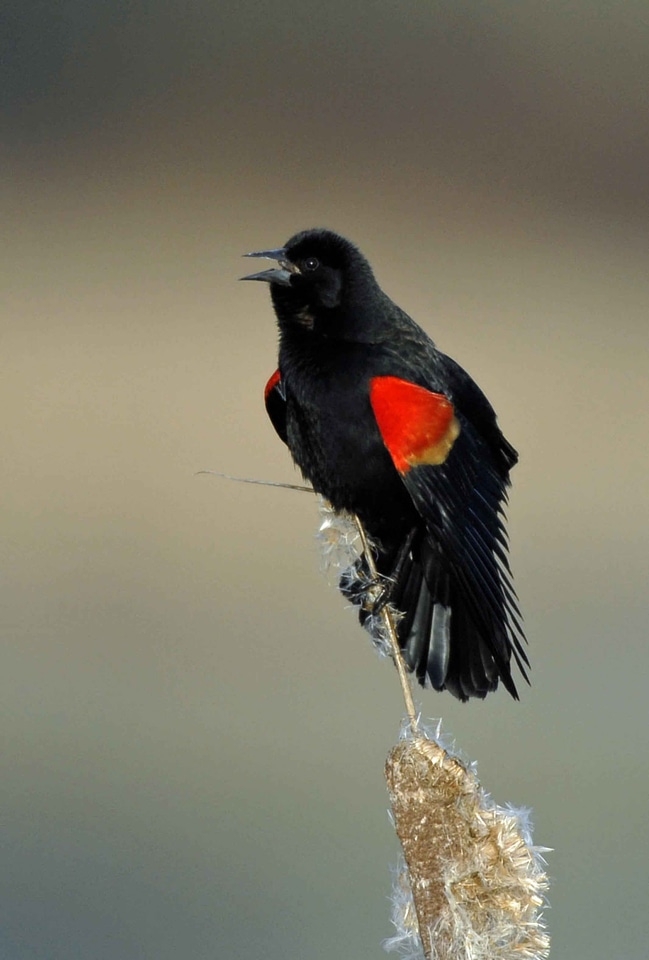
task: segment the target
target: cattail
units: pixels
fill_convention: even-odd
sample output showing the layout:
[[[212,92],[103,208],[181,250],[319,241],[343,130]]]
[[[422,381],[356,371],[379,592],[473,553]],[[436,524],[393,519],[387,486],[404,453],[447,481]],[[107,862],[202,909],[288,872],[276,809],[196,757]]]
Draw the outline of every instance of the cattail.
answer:
[[[395,877],[393,921],[398,932],[384,945],[411,958],[431,960],[541,960],[549,955],[549,941],[542,915],[548,885],[541,848],[532,846],[526,813],[496,805],[480,786],[474,770],[446,751],[436,740],[408,732],[405,739],[392,749],[386,762],[386,776],[395,828],[403,849],[406,868]]]

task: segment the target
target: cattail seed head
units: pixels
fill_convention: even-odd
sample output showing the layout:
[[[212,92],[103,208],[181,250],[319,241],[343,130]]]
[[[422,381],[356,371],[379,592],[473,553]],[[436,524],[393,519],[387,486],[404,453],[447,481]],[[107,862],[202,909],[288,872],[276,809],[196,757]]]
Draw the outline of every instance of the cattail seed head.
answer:
[[[398,878],[395,899],[397,934],[385,947],[428,960],[541,960],[549,955],[549,940],[542,917],[547,880],[540,849],[532,846],[524,815],[493,803],[480,786],[474,771],[452,756],[435,741],[419,736],[405,740],[391,750],[386,765],[386,776],[395,826],[404,852],[408,872]],[[409,886],[411,898],[403,894]]]

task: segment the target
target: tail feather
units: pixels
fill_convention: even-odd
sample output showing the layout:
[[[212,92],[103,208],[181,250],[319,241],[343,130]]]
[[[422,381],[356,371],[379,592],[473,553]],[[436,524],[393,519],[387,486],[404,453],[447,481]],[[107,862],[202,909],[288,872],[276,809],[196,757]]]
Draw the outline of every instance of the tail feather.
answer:
[[[404,576],[402,581],[395,584],[395,589],[391,599],[393,606],[403,614],[397,625],[397,633],[400,645],[404,651],[407,663],[410,668],[414,670],[414,661],[409,662],[410,653],[406,652],[408,641],[412,631],[417,609],[418,601],[421,591],[423,576],[420,565],[410,558],[408,571]]]
[[[415,614],[408,638],[403,648],[404,659],[408,667],[415,672],[420,683],[425,684],[427,658],[434,607],[433,599],[422,580],[422,586],[417,600]]]
[[[450,653],[450,635],[451,607],[436,602],[433,609],[432,626],[427,662],[427,672],[433,686],[436,690],[443,690],[447,676]]]
[[[492,587],[485,605],[479,604],[473,587],[461,570],[448,562],[439,549],[422,531],[422,536],[412,537],[398,549],[380,550],[377,559],[377,567],[390,585],[389,602],[402,614],[397,623],[397,635],[406,665],[423,685],[429,683],[437,690],[447,690],[458,699],[482,698],[497,688],[499,679],[515,700],[519,697],[511,674],[510,661],[512,654],[526,680],[522,661],[528,661],[516,635],[509,636],[506,624],[513,619],[511,598],[500,592],[503,604],[497,604],[497,577],[486,553],[481,551],[477,556],[475,573]],[[344,595],[358,606],[361,623],[371,630],[375,620],[363,598],[368,579],[367,563],[363,557],[341,577],[340,588]]]

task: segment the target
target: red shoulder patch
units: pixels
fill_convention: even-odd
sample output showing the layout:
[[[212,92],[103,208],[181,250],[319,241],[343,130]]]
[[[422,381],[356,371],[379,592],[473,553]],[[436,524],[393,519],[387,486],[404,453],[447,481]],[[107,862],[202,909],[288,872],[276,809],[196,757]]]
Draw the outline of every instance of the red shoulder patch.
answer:
[[[269,379],[265,387],[264,392],[264,399],[266,403],[270,394],[276,386],[280,383],[281,379],[281,374],[278,368]]]
[[[375,417],[384,442],[397,470],[406,474],[411,467],[425,464],[440,465],[446,460],[460,432],[460,426],[455,416],[453,404],[442,394],[436,393],[396,377],[384,376],[373,378],[370,385],[370,400]]]

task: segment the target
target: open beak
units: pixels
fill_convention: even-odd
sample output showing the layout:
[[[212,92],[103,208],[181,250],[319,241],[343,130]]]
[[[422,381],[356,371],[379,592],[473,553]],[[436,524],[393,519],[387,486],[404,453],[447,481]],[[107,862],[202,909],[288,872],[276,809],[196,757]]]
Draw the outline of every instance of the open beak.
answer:
[[[279,265],[277,268],[273,268],[242,277],[241,280],[258,280],[288,286],[290,285],[291,274],[299,272],[296,266],[290,263],[286,258],[286,251],[283,247],[278,249],[244,254],[245,257],[263,258],[277,261]]]

